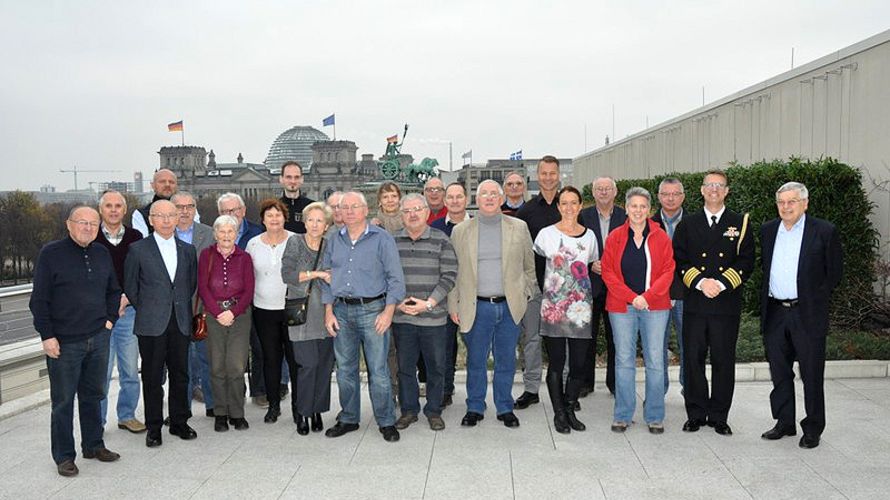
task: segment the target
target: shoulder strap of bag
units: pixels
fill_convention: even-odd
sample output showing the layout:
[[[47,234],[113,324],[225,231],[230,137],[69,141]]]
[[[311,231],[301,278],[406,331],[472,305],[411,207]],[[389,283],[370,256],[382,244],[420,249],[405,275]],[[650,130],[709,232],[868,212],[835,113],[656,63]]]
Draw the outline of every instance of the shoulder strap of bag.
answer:
[[[312,271],[316,271],[319,262],[320,256],[323,251],[324,243],[324,237],[320,241],[319,247],[314,263],[312,267]],[[309,286],[307,290],[307,304],[312,290],[312,286],[314,283],[314,279],[310,281]],[[307,246],[308,248],[308,243]]]

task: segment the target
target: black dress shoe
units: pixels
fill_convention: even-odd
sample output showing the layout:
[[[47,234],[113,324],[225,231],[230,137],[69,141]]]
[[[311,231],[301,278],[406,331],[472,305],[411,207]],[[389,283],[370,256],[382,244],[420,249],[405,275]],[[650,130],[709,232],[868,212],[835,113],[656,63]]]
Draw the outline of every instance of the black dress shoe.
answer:
[[[119,459],[120,455],[103,447],[90,451],[84,451],[82,456],[86,459],[97,459],[101,462],[113,462]]]
[[[338,421],[334,426],[328,429],[324,434],[328,437],[333,438],[339,437],[349,432],[355,431],[359,429],[359,424],[355,424],[343,423]]]
[[[224,415],[215,417],[214,430],[217,432],[225,432],[229,430],[228,417]]]
[[[470,427],[477,425],[478,422],[484,419],[484,415],[479,413],[468,411],[463,418],[461,422],[461,426],[465,426]]]
[[[451,394],[445,394],[443,397],[442,405],[441,405],[443,409],[448,406],[452,405],[453,403],[453,395]]]
[[[786,436],[792,436],[796,435],[796,427],[787,427],[776,424],[773,428],[765,432],[761,436],[761,438],[767,440],[777,440],[782,438]]]
[[[713,427],[716,433],[722,435],[727,436],[731,436],[733,433],[729,425],[725,422],[714,422],[708,424]]]
[[[399,431],[393,426],[386,426],[384,427],[380,427],[379,430],[383,436],[383,439],[388,442],[395,442],[399,441],[400,437]]]
[[[698,419],[691,418],[686,421],[681,429],[685,432],[697,432],[704,424],[705,426],[705,421]]]
[[[57,471],[59,475],[66,477],[71,477],[76,476],[79,472],[79,470],[75,464],[74,461],[69,459],[64,461],[57,465]]]
[[[277,422],[279,416],[281,415],[280,406],[270,404],[270,405],[264,417],[264,423],[273,423]]]
[[[229,419],[232,426],[235,430],[245,430],[249,429],[249,424],[246,419],[242,417],[243,418],[231,418]]]
[[[157,447],[162,445],[162,439],[160,431],[153,431],[149,430],[146,435],[146,446],[151,448],[152,447]]]
[[[594,390],[593,386],[586,386],[582,387],[579,393],[579,397],[582,398],[586,397],[590,394],[594,392]]]
[[[170,417],[168,416],[167,418],[166,416],[163,422],[163,425],[169,427],[171,422],[170,421]]]
[[[300,435],[308,435],[310,431],[310,427],[308,417],[303,416],[298,414],[296,418],[297,433]]]
[[[801,438],[799,442],[799,447],[806,449],[810,449],[818,447],[820,443],[820,438],[819,436],[804,434]]]
[[[184,440],[191,440],[197,438],[197,434],[196,431],[186,424],[182,424],[175,426],[171,425],[169,432],[172,435],[180,436],[179,437]]]
[[[206,417],[215,417],[214,410],[212,409],[206,409],[205,413]]]
[[[531,405],[541,402],[538,394],[533,393],[526,391],[519,397],[515,400],[514,405],[514,409],[526,409]]]
[[[311,420],[311,430],[314,432],[321,432],[324,428],[322,417],[320,413],[313,413]]]
[[[497,419],[503,422],[504,426],[511,428],[517,428],[520,424],[519,420],[513,412],[508,412],[506,413],[497,415]]]

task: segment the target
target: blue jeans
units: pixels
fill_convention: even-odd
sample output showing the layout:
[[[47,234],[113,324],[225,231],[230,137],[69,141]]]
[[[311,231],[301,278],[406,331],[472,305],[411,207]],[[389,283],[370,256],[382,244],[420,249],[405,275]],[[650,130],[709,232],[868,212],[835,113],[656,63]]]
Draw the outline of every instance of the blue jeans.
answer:
[[[194,387],[200,384],[204,398],[205,410],[213,410],[214,404],[211,383],[210,371],[206,340],[198,342],[191,342],[189,349],[189,383],[187,393],[190,408],[193,391]]]
[[[519,325],[513,321],[506,301],[498,303],[478,301],[475,320],[470,331],[464,336],[467,347],[467,411],[483,414],[486,407],[485,401],[487,389],[487,363],[490,353],[493,353],[494,363],[493,394],[497,415],[513,411],[512,385],[515,373],[516,349],[520,331]]]
[[[402,414],[419,414],[420,410],[418,382],[415,369],[418,360],[422,354],[426,369],[427,396],[423,412],[427,417],[441,415],[444,392],[446,343],[452,340],[447,337],[446,326],[418,326],[405,323],[393,323],[393,332],[397,350],[399,370],[399,397]]]
[[[370,397],[376,421],[379,427],[393,426],[395,422],[395,412],[387,359],[391,332],[387,330],[382,336],[375,332],[374,323],[378,315],[384,310],[385,301],[381,299],[370,303],[351,305],[337,300],[332,308],[340,329],[334,339],[334,351],[337,364],[337,380],[341,410],[337,421],[347,424],[359,424],[361,420],[361,397],[359,367],[359,352],[363,351],[368,373]]]
[[[669,317],[669,310],[639,311],[628,305],[628,311],[624,313],[609,312],[616,352],[616,384],[614,421],[632,422],[636,404],[636,391],[635,382],[636,368],[637,334],[639,332],[642,343],[645,366],[645,389],[644,418],[646,423],[663,422],[665,416],[664,393],[664,338],[665,326]]]
[[[101,401],[105,398],[106,374],[108,363],[110,330],[104,330],[87,339],[76,342],[68,342],[61,344],[59,357],[55,359],[46,356],[51,395],[51,444],[52,456],[56,464],[76,458],[73,430],[74,400],[77,396],[81,435],[81,451],[92,451],[104,447],[101,408]]]
[[[118,422],[135,419],[135,413],[140,397],[140,384],[138,368],[139,355],[138,346],[138,340],[133,330],[135,315],[135,309],[131,306],[127,306],[124,315],[118,318],[111,332],[109,344],[110,353],[108,358],[107,373],[104,388],[107,395],[115,361],[117,362],[119,378],[119,390],[116,408]],[[102,423],[104,428],[107,415],[107,397],[101,400]]]
[[[675,300],[673,306],[670,311],[670,317],[666,325],[665,331],[664,344],[665,349],[664,356],[664,382],[665,394],[667,394],[669,388],[668,365],[668,348],[670,337],[672,323],[676,332],[678,353],[680,358],[680,366],[679,381],[682,389],[685,381],[683,361],[684,356],[683,353],[682,331],[683,319],[683,300]]]

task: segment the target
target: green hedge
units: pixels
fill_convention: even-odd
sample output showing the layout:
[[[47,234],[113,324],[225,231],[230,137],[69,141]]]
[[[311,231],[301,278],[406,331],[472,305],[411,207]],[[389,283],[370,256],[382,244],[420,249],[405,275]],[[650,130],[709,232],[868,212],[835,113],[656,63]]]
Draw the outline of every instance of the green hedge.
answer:
[[[839,229],[844,253],[844,278],[833,296],[831,318],[835,324],[858,328],[875,305],[873,286],[878,255],[879,236],[869,217],[874,208],[863,190],[860,170],[829,158],[812,161],[792,158],[786,162],[778,161],[757,163],[747,166],[733,165],[726,170],[729,181],[730,192],[726,201],[727,206],[736,211],[750,213],[751,228],[756,239],[757,259],[755,270],[744,290],[746,310],[759,315],[759,291],[762,278],[760,258],[759,232],[761,224],[776,217],[775,192],[784,182],[793,181],[802,182],[809,190],[808,214],[833,222]],[[625,190],[633,186],[642,186],[653,194],[653,211],[658,209],[657,188],[660,181],[669,175],[679,178],[685,187],[686,197],[684,207],[687,211],[700,210],[703,204],[700,188],[704,176],[703,172],[691,173],[675,173],[648,179],[617,180],[619,194],[615,202],[623,206]],[[591,189],[589,184],[582,189],[586,203],[592,203]]]

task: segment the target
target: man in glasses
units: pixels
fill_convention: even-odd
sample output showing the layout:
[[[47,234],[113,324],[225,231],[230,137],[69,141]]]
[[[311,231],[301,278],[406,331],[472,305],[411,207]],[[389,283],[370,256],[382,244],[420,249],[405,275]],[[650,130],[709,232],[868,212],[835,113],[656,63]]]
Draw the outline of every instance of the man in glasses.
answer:
[[[684,214],[683,205],[685,198],[684,188],[680,180],[674,177],[667,177],[659,183],[658,199],[661,209],[651,218],[662,227],[671,239],[673,239],[676,228]],[[666,394],[669,388],[668,369],[668,347],[672,323],[677,335],[677,347],[680,360],[680,366],[679,381],[682,389],[684,382],[682,326],[683,304],[683,299],[685,292],[682,280],[676,274],[670,289],[671,308],[670,319],[666,327],[665,340],[664,377]]]
[[[202,223],[193,221],[196,210],[196,203],[192,193],[180,191],[170,197],[178,212],[178,221],[175,229],[176,237],[180,240],[194,246],[197,254],[215,242],[212,228]],[[193,398],[205,404],[205,416],[212,417],[214,404],[210,380],[209,365],[206,342],[193,342],[189,349],[189,387],[187,393],[189,401]]]
[[[437,177],[432,177],[424,184],[424,193],[430,212],[427,222],[429,224],[438,219],[445,217],[449,211],[444,201],[445,193],[445,187],[443,181]]]
[[[263,232],[263,228],[258,225],[246,219],[246,206],[241,196],[236,193],[228,192],[220,196],[217,201],[218,211],[219,215],[231,215],[237,220],[239,225],[236,243],[238,247],[244,250],[251,239]]]
[[[335,425],[326,431],[326,436],[334,438],[359,429],[361,420],[361,396],[359,366],[360,348],[363,352],[368,371],[369,387],[374,416],[384,440],[391,442],[398,441],[400,437],[395,425],[396,421],[391,382],[387,366],[388,345],[391,341],[390,328],[396,307],[405,297],[405,281],[395,240],[385,229],[369,223],[367,202],[362,194],[357,192],[346,192],[339,200],[344,226],[334,233],[325,247],[321,267],[331,270],[331,284],[322,284],[322,300],[325,305],[325,327],[334,340],[334,351],[337,364],[337,381],[342,409]]]
[[[500,210],[504,197],[502,187],[494,180],[484,180],[478,186],[476,196],[479,211],[476,217],[456,226],[452,233],[452,241],[458,260],[458,276],[456,286],[449,295],[448,307],[451,318],[465,335],[467,350],[467,412],[461,422],[461,426],[474,426],[485,417],[487,385],[487,362],[492,351],[494,356],[494,377],[492,385],[497,418],[508,428],[519,427],[519,420],[513,411],[512,385],[515,373],[516,347],[520,332],[519,325],[528,307],[529,300],[540,293],[536,280],[531,238],[525,223],[517,218],[503,216]]]
[[[524,175],[516,171],[511,171],[504,177],[505,202],[501,205],[501,210],[504,215],[509,215],[513,216],[525,204],[526,185]]]
[[[119,315],[121,296],[112,260],[106,247],[94,243],[100,226],[100,216],[93,208],[81,206],[71,210],[67,223],[68,237],[49,243],[42,248],[37,258],[30,304],[34,327],[41,336],[51,390],[51,451],[59,474],[68,478],[80,473],[74,462],[77,454],[74,446],[73,421],[75,395],[78,401],[81,433],[81,450],[84,458],[108,462],[117,460],[120,456],[106,448],[103,439],[101,402],[105,396],[106,372],[108,364],[110,332]]]
[[[423,196],[413,193],[405,196],[400,203],[403,228],[394,235],[406,283],[406,298],[397,305],[393,323],[393,333],[398,350],[400,416],[395,425],[397,429],[404,429],[417,420],[420,410],[418,382],[414,368],[422,354],[425,363],[427,392],[423,411],[432,430],[437,431],[446,428],[442,416],[448,345],[454,337],[448,338],[446,297],[454,285],[457,273],[457,261],[450,239],[444,232],[430,228],[426,221],[429,209]]]
[[[134,330],[137,336],[142,363],[143,395],[147,430],[146,447],[156,447],[162,444],[161,429],[164,421],[163,410],[164,391],[163,387],[164,367],[168,369],[169,391],[168,403],[170,426],[169,433],[185,440],[195,439],[198,435],[187,423],[191,415],[188,394],[188,353],[192,324],[192,300],[197,286],[197,256],[195,247],[178,239],[174,231],[179,218],[176,206],[168,200],[159,200],[151,205],[149,217],[154,228],[152,235],[131,245],[125,264],[124,291],[136,311]]]
[[[754,266],[754,239],[749,227],[748,214],[740,214],[726,208],[724,201],[730,191],[725,173],[720,170],[711,170],[705,175],[701,189],[705,204],[702,210],[685,216],[676,228],[673,239],[674,253],[678,274],[682,279],[686,292],[683,317],[684,387],[685,405],[688,419],[682,429],[687,432],[696,432],[704,425],[712,426],[719,435],[732,436],[732,431],[727,422],[734,390],[736,349],[742,304],[742,286],[749,277]],[[710,353],[712,384],[710,391],[705,373],[706,359]]]

